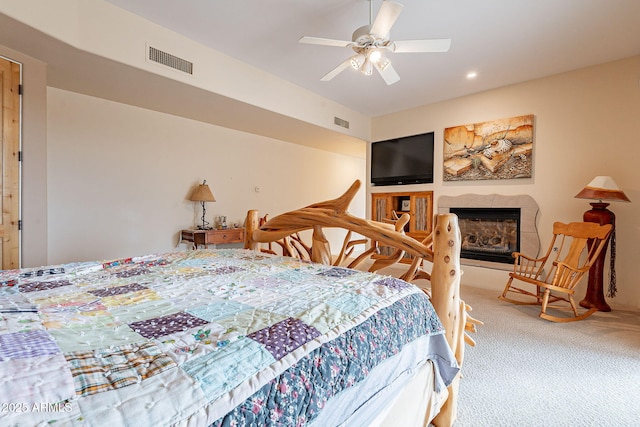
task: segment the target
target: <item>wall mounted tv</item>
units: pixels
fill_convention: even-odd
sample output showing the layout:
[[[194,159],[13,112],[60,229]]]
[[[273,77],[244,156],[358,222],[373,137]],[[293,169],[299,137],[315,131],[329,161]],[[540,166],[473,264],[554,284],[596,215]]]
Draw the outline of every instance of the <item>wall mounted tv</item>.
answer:
[[[371,184],[378,186],[429,183],[433,183],[434,149],[434,132],[421,134],[371,143]]]

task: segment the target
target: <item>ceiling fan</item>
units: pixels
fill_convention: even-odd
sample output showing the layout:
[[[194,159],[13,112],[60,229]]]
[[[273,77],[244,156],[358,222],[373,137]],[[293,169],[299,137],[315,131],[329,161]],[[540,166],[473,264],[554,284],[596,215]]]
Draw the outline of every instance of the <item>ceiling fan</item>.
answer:
[[[351,47],[356,53],[321,78],[321,81],[329,81],[349,67],[360,71],[366,75],[371,75],[374,67],[388,85],[395,83],[401,79],[392,66],[390,61],[385,55],[385,51],[396,53],[447,52],[451,43],[451,39],[409,40],[394,41],[389,39],[389,32],[403,9],[403,5],[392,1],[384,0],[375,19],[372,24],[373,11],[372,0],[369,0],[370,8],[369,24],[356,29],[352,36],[352,41],[346,41],[323,38],[304,36],[299,39],[300,43],[340,47]]]

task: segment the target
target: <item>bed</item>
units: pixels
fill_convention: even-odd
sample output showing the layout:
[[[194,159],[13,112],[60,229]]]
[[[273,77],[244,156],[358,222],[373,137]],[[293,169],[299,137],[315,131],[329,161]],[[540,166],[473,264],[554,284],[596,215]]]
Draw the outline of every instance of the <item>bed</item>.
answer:
[[[407,416],[407,425],[452,425],[465,343],[474,343],[465,332],[478,322],[467,316],[469,308],[459,298],[459,235],[455,215],[438,216],[432,240],[421,243],[409,238],[392,226],[352,217],[346,210],[360,183],[356,182],[342,197],[277,216],[261,224],[256,211],[248,211],[245,248],[179,251],[98,262],[84,262],[0,272],[0,425],[141,426],[266,426],[386,425]],[[399,253],[411,253],[415,260],[399,278],[375,272],[392,264]],[[333,255],[322,230],[338,227],[347,231],[339,256]],[[376,256],[375,244],[393,245],[398,251],[391,256]],[[408,281],[429,277],[432,283],[430,295]],[[363,256],[351,256],[354,245],[369,242]],[[312,231],[312,244],[308,246],[297,236],[307,229]],[[423,259],[434,264],[430,272],[423,270]],[[355,268],[370,260],[368,268]],[[279,255],[269,245],[281,247]]]

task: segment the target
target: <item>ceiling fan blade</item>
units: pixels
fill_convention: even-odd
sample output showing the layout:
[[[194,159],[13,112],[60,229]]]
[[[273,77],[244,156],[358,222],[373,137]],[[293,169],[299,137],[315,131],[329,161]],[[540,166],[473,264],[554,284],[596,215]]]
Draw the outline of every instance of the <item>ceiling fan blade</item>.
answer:
[[[383,68],[379,63],[375,63],[375,67],[378,71],[382,78],[383,78],[387,85],[391,85],[395,83],[400,80],[399,76],[391,64],[392,63],[387,63]]]
[[[409,40],[395,41],[391,43],[391,51],[398,53],[427,52],[446,52],[449,50],[451,43],[451,39],[432,39],[430,40]]]
[[[320,45],[340,47],[346,47],[350,46],[354,43],[350,41],[346,41],[331,39],[314,37],[304,36],[299,39],[299,43]]]
[[[336,67],[321,78],[321,81],[328,81],[332,79],[340,73],[350,66],[350,62],[351,58],[349,58],[343,62]]]
[[[385,37],[388,33],[402,11],[404,6],[398,3],[384,0],[373,23],[370,30],[370,34]]]

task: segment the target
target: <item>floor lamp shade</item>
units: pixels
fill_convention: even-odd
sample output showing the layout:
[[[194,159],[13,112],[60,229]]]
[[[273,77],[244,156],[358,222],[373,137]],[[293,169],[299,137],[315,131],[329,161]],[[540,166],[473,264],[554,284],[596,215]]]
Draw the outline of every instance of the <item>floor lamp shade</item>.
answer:
[[[589,199],[603,201],[630,202],[630,201],[623,191],[619,188],[611,176],[597,176],[575,196],[576,198]]]
[[[206,183],[205,179],[202,184],[198,185],[195,189],[190,198],[191,201],[200,202],[202,206],[202,225],[199,225],[198,228],[203,229],[211,229],[205,219],[205,212],[206,214],[205,203],[208,202],[216,202],[215,198],[209,187]]]

